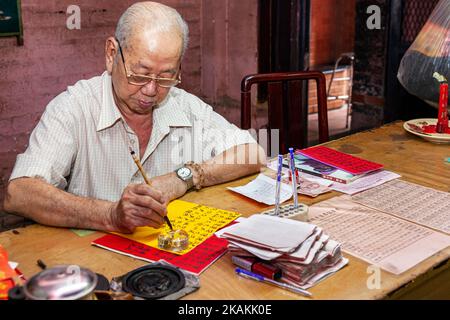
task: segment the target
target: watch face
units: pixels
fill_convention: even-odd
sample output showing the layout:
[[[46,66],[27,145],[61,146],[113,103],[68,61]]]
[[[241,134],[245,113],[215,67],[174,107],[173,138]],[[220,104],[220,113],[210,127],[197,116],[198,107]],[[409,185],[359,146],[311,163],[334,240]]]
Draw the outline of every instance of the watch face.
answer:
[[[182,178],[188,178],[191,174],[191,170],[188,168],[184,167],[182,168],[181,168],[177,171],[178,175]]]

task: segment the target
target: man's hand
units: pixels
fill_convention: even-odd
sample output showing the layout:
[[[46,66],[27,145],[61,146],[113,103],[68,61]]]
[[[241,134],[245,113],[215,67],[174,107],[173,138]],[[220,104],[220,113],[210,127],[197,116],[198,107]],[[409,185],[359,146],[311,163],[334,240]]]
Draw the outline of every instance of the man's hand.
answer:
[[[121,199],[112,206],[111,215],[111,220],[114,227],[119,231],[125,233],[133,233],[136,227],[147,226],[157,228],[161,227],[164,222],[163,218],[167,213],[166,209],[168,201],[167,197],[160,191],[152,187],[145,184],[131,184],[126,187],[121,197]]]
[[[186,193],[187,189],[187,184],[179,178],[177,177],[175,171],[164,175],[151,178],[151,186],[155,189],[161,192],[164,196],[167,202],[169,202],[182,196]]]

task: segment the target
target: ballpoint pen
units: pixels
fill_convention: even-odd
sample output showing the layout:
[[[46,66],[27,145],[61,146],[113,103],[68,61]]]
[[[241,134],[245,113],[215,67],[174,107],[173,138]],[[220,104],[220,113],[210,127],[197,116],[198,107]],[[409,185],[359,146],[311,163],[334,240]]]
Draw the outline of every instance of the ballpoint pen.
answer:
[[[275,215],[277,216],[279,215],[280,197],[281,179],[282,171],[282,167],[283,157],[284,156],[280,155],[278,157],[278,164],[277,177],[276,184],[275,203]]]
[[[292,182],[293,193],[294,205],[295,208],[298,208],[298,203],[297,184],[296,170],[295,166],[294,157],[293,148],[289,148],[290,160],[290,167]]]
[[[145,171],[142,166],[139,160],[135,154],[134,149],[133,151],[130,147],[130,152],[133,159],[138,168],[142,175],[147,185],[151,185],[150,181],[146,175]],[[163,217],[165,221],[171,230],[173,231],[173,228],[171,223],[167,215]]]
[[[287,290],[304,295],[308,297],[311,297],[312,295],[309,291],[284,283],[273,280],[247,270],[239,268],[236,268],[235,271],[239,276],[250,279],[274,285]]]

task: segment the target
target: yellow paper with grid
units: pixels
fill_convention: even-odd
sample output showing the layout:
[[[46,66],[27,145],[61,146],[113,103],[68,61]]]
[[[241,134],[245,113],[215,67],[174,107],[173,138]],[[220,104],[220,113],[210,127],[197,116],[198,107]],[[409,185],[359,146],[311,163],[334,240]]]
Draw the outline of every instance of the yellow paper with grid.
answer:
[[[168,250],[164,250],[175,254],[182,255],[190,251],[214,234],[218,230],[236,219],[240,214],[235,212],[219,209],[180,200],[175,200],[170,203],[167,208],[169,218],[172,224],[174,230],[179,229],[186,231],[189,235],[189,245],[187,249],[176,252]],[[161,250],[158,246],[158,234],[170,232],[170,228],[166,225],[158,229],[150,227],[138,227],[133,234],[114,233],[120,236]]]

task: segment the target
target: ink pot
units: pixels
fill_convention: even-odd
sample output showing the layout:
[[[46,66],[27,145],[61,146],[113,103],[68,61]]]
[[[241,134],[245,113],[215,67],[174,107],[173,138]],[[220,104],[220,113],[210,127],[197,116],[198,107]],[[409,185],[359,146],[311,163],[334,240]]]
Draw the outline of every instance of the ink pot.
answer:
[[[188,248],[189,244],[189,236],[187,232],[183,230],[174,230],[167,233],[163,233],[158,236],[158,247],[161,249],[173,251],[175,252],[182,251]]]

